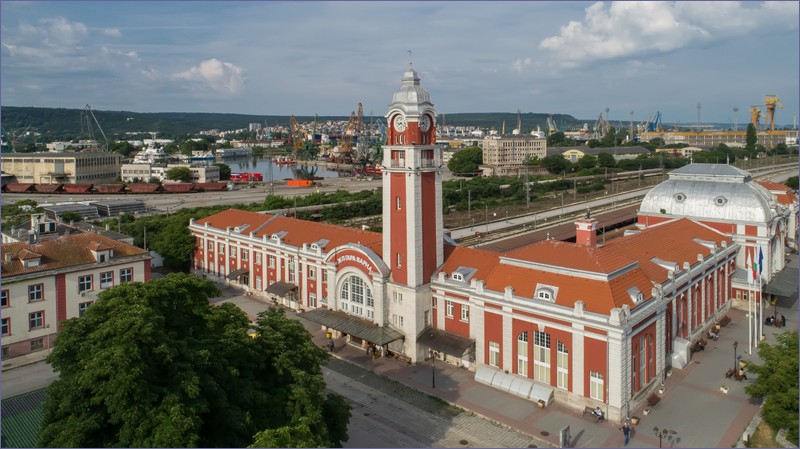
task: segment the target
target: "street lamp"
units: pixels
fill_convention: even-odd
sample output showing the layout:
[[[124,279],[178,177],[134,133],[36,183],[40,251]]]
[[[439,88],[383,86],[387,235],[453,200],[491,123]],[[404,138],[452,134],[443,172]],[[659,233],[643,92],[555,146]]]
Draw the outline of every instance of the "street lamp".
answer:
[[[438,355],[438,352],[432,349],[429,349],[429,353],[431,357],[432,363],[432,388],[436,389],[435,388],[435,360]]]
[[[675,435],[677,432],[673,430],[669,430],[665,428],[661,429],[657,428],[659,427],[654,427],[653,430],[654,434],[659,438],[659,448],[663,447],[662,446],[662,439],[665,439],[672,435]]]
[[[734,353],[734,370],[736,370],[738,357],[737,359],[737,353],[738,341],[734,341],[733,343]]]
[[[508,225],[509,222],[508,211],[505,211],[506,217],[505,221]]]

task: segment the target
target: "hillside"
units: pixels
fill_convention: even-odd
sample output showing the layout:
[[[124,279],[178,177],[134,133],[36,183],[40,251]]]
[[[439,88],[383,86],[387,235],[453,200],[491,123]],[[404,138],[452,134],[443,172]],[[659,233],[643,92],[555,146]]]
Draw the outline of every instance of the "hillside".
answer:
[[[160,113],[138,113],[123,111],[108,111],[92,110],[108,139],[122,138],[126,133],[137,132],[157,132],[159,137],[175,138],[211,129],[230,130],[245,128],[251,123],[266,123],[270,126],[278,125],[289,126],[289,116],[206,113],[184,113],[180,112]],[[26,129],[42,134],[36,141],[43,142],[65,139],[74,139],[81,136],[81,117],[84,109],[48,108],[5,106],[0,108],[3,129],[8,134],[19,135]],[[439,117],[439,122],[454,126],[467,125],[500,130],[504,122],[508,133],[517,125],[517,113],[454,113]],[[521,117],[523,128],[526,132],[539,126],[546,131],[548,114],[538,113],[523,113]],[[569,115],[556,114],[552,116],[559,128],[579,126],[583,123]],[[318,121],[346,121],[350,117],[342,116],[319,116]],[[315,117],[298,115],[297,119],[300,123],[313,121]],[[365,121],[370,122],[370,118],[365,117]],[[95,126],[95,135],[99,133]],[[23,137],[17,141],[26,141]]]

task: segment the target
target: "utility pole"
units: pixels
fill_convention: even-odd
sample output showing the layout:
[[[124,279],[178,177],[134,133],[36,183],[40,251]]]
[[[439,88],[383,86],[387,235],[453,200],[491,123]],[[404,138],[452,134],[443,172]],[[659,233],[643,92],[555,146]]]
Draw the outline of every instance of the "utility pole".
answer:
[[[471,190],[468,190],[468,218],[471,218]]]

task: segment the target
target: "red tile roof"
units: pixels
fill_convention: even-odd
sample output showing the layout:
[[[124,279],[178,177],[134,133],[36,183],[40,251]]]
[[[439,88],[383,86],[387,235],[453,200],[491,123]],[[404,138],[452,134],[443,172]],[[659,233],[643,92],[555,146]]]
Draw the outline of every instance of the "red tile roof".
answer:
[[[572,243],[553,240],[544,240],[508,252],[504,255],[511,258],[549,265],[568,267],[578,270],[600,273],[609,273],[634,262],[635,261],[623,255],[611,254],[598,248]]]
[[[72,267],[97,262],[89,247],[96,243],[114,250],[114,258],[150,254],[146,250],[130,245],[96,234],[73,234],[31,245],[22,242],[2,244],[2,273],[5,278],[18,275]],[[31,252],[41,256],[41,264],[34,267],[24,268],[19,257],[29,259]],[[9,262],[5,262],[6,254],[11,254],[13,259]]]
[[[757,183],[762,186],[771,191],[787,191],[791,190],[787,185],[782,184],[767,180],[756,180]]]
[[[382,255],[382,234],[378,233],[340,226],[302,220],[234,209],[230,209],[196,221],[197,225],[203,226],[206,222],[212,227],[223,230],[230,226],[233,230],[239,226],[246,226],[239,231],[246,235],[254,231],[274,217],[272,221],[257,231],[255,235],[258,239],[265,235],[269,238],[274,234],[284,231],[287,233],[281,238],[283,242],[290,245],[300,247],[305,243],[310,244],[325,239],[331,241],[324,250],[349,243],[359,243],[370,248],[379,255]]]

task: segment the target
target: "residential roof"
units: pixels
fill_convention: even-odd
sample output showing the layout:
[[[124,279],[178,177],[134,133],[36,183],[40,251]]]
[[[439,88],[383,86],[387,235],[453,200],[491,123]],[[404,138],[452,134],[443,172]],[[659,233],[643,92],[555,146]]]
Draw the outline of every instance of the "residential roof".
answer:
[[[2,244],[2,251],[3,260],[1,269],[4,276],[7,277],[64,268],[86,264],[95,263],[96,259],[89,248],[114,249],[114,258],[142,255],[149,256],[149,251],[96,234],[73,234],[30,245],[24,242]],[[31,252],[41,255],[41,262],[39,266],[24,268],[19,257],[26,257]],[[5,261],[6,254],[11,254],[13,259],[9,262]]]
[[[757,183],[774,194],[778,202],[783,205],[790,205],[798,201],[797,193],[791,190],[788,186],[771,181],[763,180],[756,180]]]
[[[46,389],[41,389],[32,392],[4,399],[0,408],[2,415],[2,447],[11,447],[24,448],[36,447],[40,424],[43,417],[43,405],[46,398]]]

